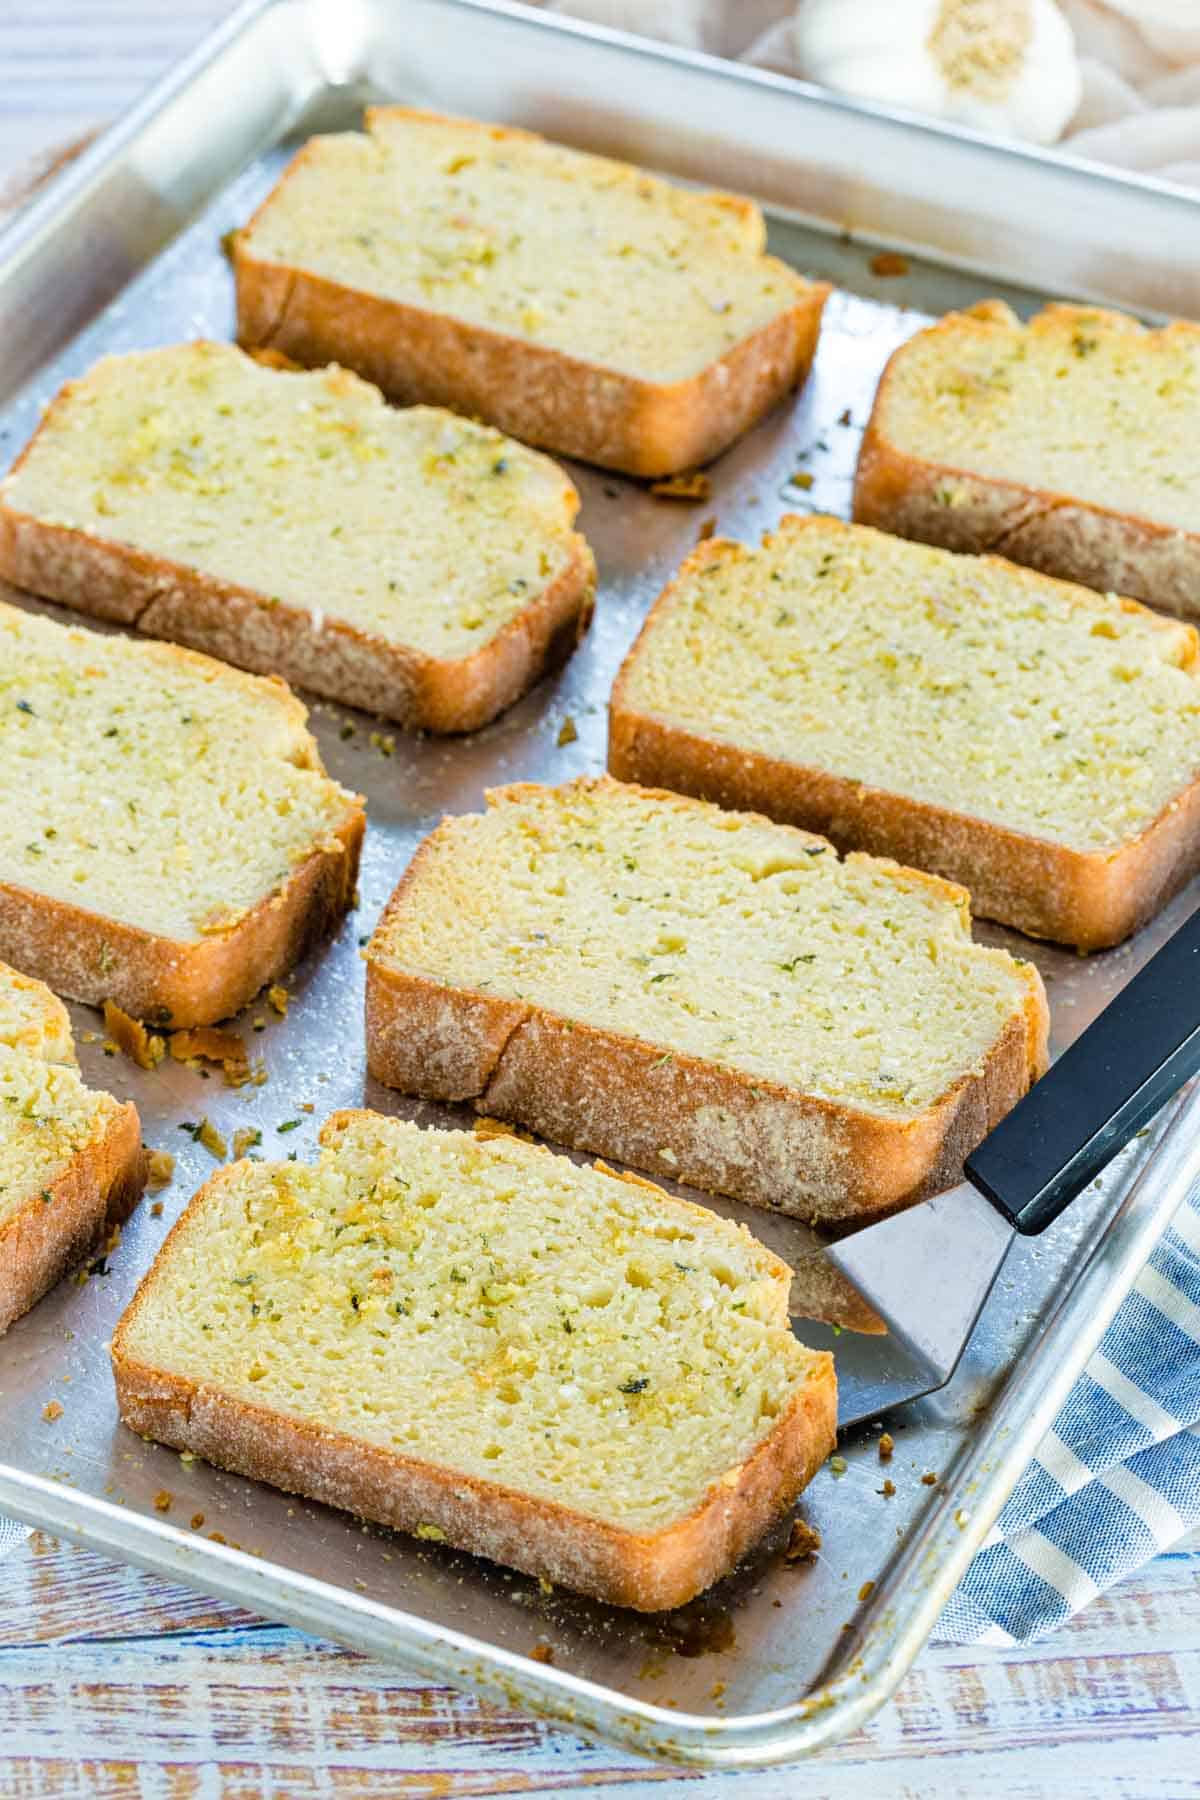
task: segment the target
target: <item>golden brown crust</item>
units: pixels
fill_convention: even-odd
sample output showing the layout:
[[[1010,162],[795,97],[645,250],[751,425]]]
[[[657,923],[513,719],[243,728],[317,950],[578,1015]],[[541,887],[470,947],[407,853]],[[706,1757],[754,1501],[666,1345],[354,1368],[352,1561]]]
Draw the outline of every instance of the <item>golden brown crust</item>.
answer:
[[[808,1321],[822,1321],[860,1334],[877,1336],[886,1335],[888,1329],[882,1318],[867,1303],[831,1260],[823,1248],[815,1248],[794,1259],[789,1308],[792,1317]]]
[[[32,1000],[31,1017],[27,1011],[23,1021],[15,1020],[1,1041],[18,1051],[26,1052],[50,1062],[58,1062],[77,1069],[78,1062],[69,1014],[63,1002],[43,984],[0,961],[0,1012],[3,1008],[3,990],[23,994],[27,1007]]]
[[[608,1602],[642,1611],[660,1611],[684,1604],[727,1572],[813,1476],[835,1442],[836,1397],[830,1358],[796,1396],[770,1435],[739,1470],[736,1485],[715,1484],[692,1516],[661,1532],[633,1532],[504,1487],[387,1451],[130,1361],[120,1353],[119,1332],[112,1349],[121,1420],[141,1435],[197,1455],[216,1465],[406,1532],[434,1525],[448,1544]]]
[[[113,1336],[112,1355],[120,1416],[133,1430],[223,1467],[406,1532],[434,1525],[449,1544],[611,1603],[653,1612],[683,1604],[727,1572],[807,1483],[835,1444],[836,1386],[832,1358],[815,1355],[810,1377],[745,1464],[711,1486],[692,1515],[656,1533],[627,1530],[511,1488],[364,1443],[342,1432],[281,1414],[134,1360],[125,1354],[124,1342],[156,1273],[172,1255],[172,1240],[207,1195],[202,1188],[167,1238]]]
[[[906,1121],[861,1111],[682,1053],[663,1055],[663,1047],[465,987],[453,987],[391,966],[367,950],[366,1021],[368,1071],[383,1084],[427,1098],[470,1101],[480,1112],[523,1124],[546,1138],[818,1224],[834,1226],[882,1216],[956,1183],[965,1157],[1016,1103],[1045,1068],[1048,1017],[1042,983],[1030,966],[1025,1010],[1002,1033],[981,1070],[963,1077],[925,1113]],[[385,938],[390,919],[405,906],[438,833],[423,842],[381,916],[376,934]],[[906,870],[912,881],[936,880]]]
[[[48,1188],[37,1193],[0,1229],[0,1333],[30,1309],[61,1277],[102,1245],[112,1228],[128,1219],[144,1189],[147,1172],[137,1109],[127,1102],[110,1117],[99,1138],[82,1147]]]
[[[609,711],[608,771],[622,781],[660,787],[820,833],[839,848],[886,856],[961,884],[970,893],[972,913],[1008,924],[1030,935],[1093,950],[1119,944],[1200,871],[1200,781],[1191,782],[1144,831],[1114,850],[1080,851],[965,814],[772,754],[736,745],[637,709],[627,696],[639,655],[655,633],[658,614],[672,606],[676,588],[704,565],[744,551],[731,540],[713,539],[697,546],[652,607],[614,682]],[[829,532],[838,522],[816,517],[784,519],[779,530]],[[983,559],[1033,587],[1037,578],[1006,567],[1002,558]],[[1119,605],[1176,632],[1133,599]],[[1079,605],[1079,590],[1056,581],[1057,593]],[[1195,673],[1195,642],[1186,668]]]
[[[1114,852],[1079,852],[979,819],[771,755],[737,747],[627,708],[619,675],[610,710],[608,768],[624,781],[656,784],[730,808],[759,810],[776,820],[819,832],[840,848],[886,856],[960,883],[969,890],[973,913],[1011,925],[1029,935],[1093,950],[1119,943],[1148,919],[1200,870],[1200,781],[1193,782],[1147,829]]]
[[[788,308],[691,379],[668,384],[649,382],[542,346],[342,285],[317,274],[257,258],[246,246],[258,215],[234,242],[239,342],[244,348],[275,348],[306,367],[335,361],[360,373],[396,402],[424,401],[484,419],[531,445],[642,477],[663,476],[706,463],[751,427],[806,376],[815,351],[828,284],[814,283]],[[263,206],[271,202],[310,152],[303,148]]]
[[[16,885],[0,882],[0,956],[70,998],[99,1006],[109,998],[134,1017],[179,1027],[213,1023],[235,1012],[265,985],[283,975],[332,930],[352,904],[364,827],[362,807],[357,804],[334,836],[337,848],[315,848],[279,891],[263,900],[236,924],[193,942],[178,942]]]
[[[1200,618],[1200,536],[1132,513],[1123,513],[1061,493],[1035,488],[920,457],[894,444],[888,437],[886,421],[892,382],[900,382],[906,344],[892,353],[880,382],[860,451],[853,501],[853,519],[904,537],[959,551],[1000,553],[1008,560],[1103,591],[1126,595],[1187,618]],[[1090,319],[1132,328],[1134,322],[1119,314],[1061,306],[1045,310],[1070,313],[1084,310]],[[953,337],[962,327],[962,315],[951,314],[920,335]],[[986,326],[990,318],[1010,316],[1001,303],[984,302],[969,312]],[[1178,320],[1167,331],[1192,334],[1200,328]],[[953,483],[953,505],[945,504],[946,483]]]
[[[258,674],[277,675],[314,692],[389,718],[409,729],[451,733],[479,729],[516,700],[545,673],[565,661],[588,627],[593,609],[596,574],[593,554],[582,535],[571,533],[571,562],[533,601],[471,656],[454,659],[427,655],[328,615],[318,626],[310,612],[163,557],[18,512],[0,500],[0,578],[92,617],[131,626]],[[14,468],[14,475],[69,394],[70,384],[58,394]]]

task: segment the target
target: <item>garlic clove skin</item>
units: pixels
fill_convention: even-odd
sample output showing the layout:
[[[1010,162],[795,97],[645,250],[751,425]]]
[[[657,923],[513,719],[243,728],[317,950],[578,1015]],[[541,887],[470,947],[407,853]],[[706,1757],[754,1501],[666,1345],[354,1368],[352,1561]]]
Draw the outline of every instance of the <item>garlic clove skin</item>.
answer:
[[[877,101],[1001,135],[1045,145],[1057,141],[1080,102],[1081,76],[1070,27],[1054,0],[853,0],[802,0],[792,28],[798,75],[852,96]]]

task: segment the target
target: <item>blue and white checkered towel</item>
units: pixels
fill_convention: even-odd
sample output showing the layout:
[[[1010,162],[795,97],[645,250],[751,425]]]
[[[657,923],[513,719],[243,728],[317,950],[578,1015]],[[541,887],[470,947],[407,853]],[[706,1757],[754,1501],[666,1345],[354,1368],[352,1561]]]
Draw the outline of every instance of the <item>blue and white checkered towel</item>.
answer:
[[[1200,1195],[1193,1194],[1180,1210],[1119,1311],[943,1615],[935,1635],[941,1641],[1006,1645],[1044,1638],[1095,1597],[1200,1525]]]

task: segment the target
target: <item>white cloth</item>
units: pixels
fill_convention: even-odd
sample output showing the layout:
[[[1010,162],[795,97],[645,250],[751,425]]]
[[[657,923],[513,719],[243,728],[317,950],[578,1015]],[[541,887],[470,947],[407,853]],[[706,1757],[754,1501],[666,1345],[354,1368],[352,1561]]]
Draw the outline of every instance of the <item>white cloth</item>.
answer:
[[[1124,168],[1200,188],[1200,0],[1058,0],[1075,36],[1083,80],[1083,100],[1061,141],[1062,149]],[[600,0],[550,0],[547,9],[658,38],[678,46],[733,57],[800,77],[808,76],[797,55],[793,25],[800,8],[783,0]]]

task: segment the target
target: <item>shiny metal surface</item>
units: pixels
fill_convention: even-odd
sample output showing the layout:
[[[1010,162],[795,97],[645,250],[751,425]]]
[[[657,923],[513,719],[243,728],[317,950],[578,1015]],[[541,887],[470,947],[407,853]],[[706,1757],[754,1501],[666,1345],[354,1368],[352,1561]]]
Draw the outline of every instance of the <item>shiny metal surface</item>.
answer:
[[[281,167],[285,132],[355,124],[363,98],[378,94],[536,125],[788,204],[771,228],[778,253],[837,282],[815,373],[804,392],[718,463],[711,500],[696,508],[661,500],[618,478],[576,471],[603,580],[595,624],[568,669],[474,739],[411,741],[332,705],[312,708],[328,768],[368,796],[370,822],[358,913],[295,977],[288,1017],[251,1006],[242,1022],[269,1069],[267,1086],[232,1091],[171,1062],[148,1075],[84,1042],[85,1073],[139,1102],[147,1140],[179,1157],[161,1217],[143,1203],[102,1274],[62,1285],[0,1341],[0,1509],[261,1611],[670,1759],[727,1767],[804,1755],[857,1726],[898,1681],[1180,1196],[1196,1177],[1200,1143],[1192,1099],[1135,1144],[1045,1237],[1014,1247],[960,1368],[944,1391],[892,1416],[894,1497],[883,1494],[875,1426],[846,1435],[843,1467],[823,1469],[802,1501],[825,1546],[813,1564],[785,1564],[779,1531],[737,1575],[678,1617],[645,1621],[541,1589],[523,1577],[370,1528],[143,1443],[117,1424],[105,1348],[114,1323],[174,1216],[215,1164],[181,1124],[207,1115],[226,1136],[245,1124],[261,1128],[266,1153],[309,1155],[319,1119],[343,1103],[461,1124],[454,1109],[409,1104],[365,1079],[359,947],[417,841],[442,812],[476,807],[486,785],[519,778],[557,779],[604,765],[606,693],[647,606],[709,516],[728,534],[753,538],[789,510],[846,510],[859,429],[886,354],[928,315],[979,297],[980,280],[919,259],[898,279],[872,272],[871,252],[829,229],[850,223],[895,236],[904,193],[913,239],[953,256],[1134,304],[1195,308],[1200,266],[1199,208],[1168,191],[1104,178],[825,100],[787,83],[465,0],[264,0],[251,6],[26,212],[0,246],[0,459],[17,453],[53,390],[103,352],[232,331],[232,291],[219,239],[245,219]],[[1035,957],[1050,986],[1057,1047],[1069,1042],[1196,901],[1184,895],[1131,946],[1090,960],[985,931]],[[817,1330],[852,1369],[886,1398],[896,1349]],[[801,1247],[800,1227],[730,1206],[786,1256]],[[915,186],[937,187],[934,157],[944,159],[944,206],[911,201]],[[1028,309],[1041,295],[989,279],[985,287]],[[796,223],[800,207],[826,214],[823,231]],[[554,1646],[551,1666],[529,1659],[539,1639]],[[77,1030],[95,1032],[97,1017],[75,1008]]]
[[[1014,1239],[1013,1229],[969,1181],[832,1245],[826,1254],[889,1326],[893,1349],[900,1349],[908,1360],[907,1369],[896,1367],[891,1375],[887,1405],[893,1406],[941,1388],[953,1373]],[[843,1427],[872,1417],[880,1408],[877,1380],[872,1370],[866,1383],[843,1369],[839,1376],[839,1422]]]

